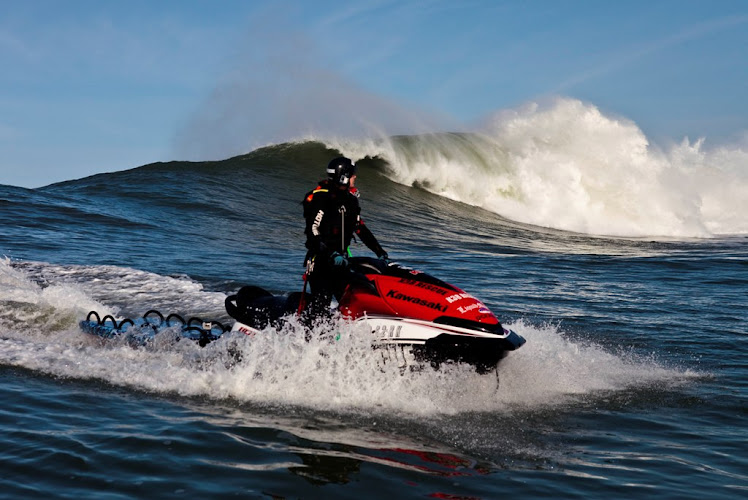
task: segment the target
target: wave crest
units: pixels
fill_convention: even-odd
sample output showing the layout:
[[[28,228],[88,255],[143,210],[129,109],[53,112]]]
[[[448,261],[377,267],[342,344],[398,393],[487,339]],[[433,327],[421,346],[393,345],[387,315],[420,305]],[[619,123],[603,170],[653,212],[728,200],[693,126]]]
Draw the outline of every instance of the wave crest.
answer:
[[[710,237],[715,235],[748,233],[748,170],[748,153],[740,146],[705,149],[703,138],[693,142],[687,138],[666,150],[653,146],[637,125],[628,120],[606,116],[595,106],[564,97],[544,107],[533,102],[519,109],[495,114],[477,132],[400,136],[379,140],[353,141],[324,141],[330,146],[354,158],[379,157],[388,163],[388,176],[400,183],[419,187],[454,200],[480,207],[519,222],[588,234],[621,236]]]

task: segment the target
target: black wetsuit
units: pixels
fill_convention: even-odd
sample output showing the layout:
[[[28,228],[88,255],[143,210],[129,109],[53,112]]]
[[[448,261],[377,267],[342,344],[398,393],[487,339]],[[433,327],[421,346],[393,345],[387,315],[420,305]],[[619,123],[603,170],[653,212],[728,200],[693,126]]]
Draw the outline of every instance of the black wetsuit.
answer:
[[[305,231],[306,237],[308,276],[312,298],[309,311],[314,315],[324,314],[329,307],[333,294],[339,301],[347,283],[348,271],[344,268],[333,266],[331,256],[336,252],[347,257],[350,243],[355,233],[378,257],[386,257],[387,254],[361,219],[357,192],[355,188],[341,189],[325,180],[307,194],[303,202],[306,225]]]

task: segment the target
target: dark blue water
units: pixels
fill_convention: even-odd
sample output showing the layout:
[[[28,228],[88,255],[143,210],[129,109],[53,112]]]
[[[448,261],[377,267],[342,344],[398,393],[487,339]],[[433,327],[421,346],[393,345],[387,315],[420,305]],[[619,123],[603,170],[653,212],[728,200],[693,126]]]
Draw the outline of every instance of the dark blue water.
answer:
[[[90,310],[132,317],[151,309],[227,320],[222,301],[243,284],[256,284],[274,291],[300,290],[304,254],[300,199],[317,179],[332,151],[314,145],[274,147],[226,162],[159,164],[30,190],[0,185],[0,310],[0,497],[9,498],[383,498],[615,497],[729,499],[748,496],[748,238],[739,234],[705,238],[603,237],[529,226],[391,180],[382,161],[361,161],[359,182],[366,221],[393,258],[460,286],[480,298],[509,326],[525,337],[528,343],[501,362],[498,375],[481,376],[460,365],[403,374],[373,358],[364,333],[344,323],[321,327],[310,343],[296,324],[259,338],[199,346],[165,337],[141,347],[89,337],[76,324]],[[332,331],[341,335],[337,342],[328,341]]]

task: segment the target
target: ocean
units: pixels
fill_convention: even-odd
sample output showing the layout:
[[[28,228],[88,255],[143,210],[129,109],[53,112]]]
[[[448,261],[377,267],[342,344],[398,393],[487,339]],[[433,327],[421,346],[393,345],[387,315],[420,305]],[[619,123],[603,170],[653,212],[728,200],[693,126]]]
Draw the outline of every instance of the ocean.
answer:
[[[748,499],[748,164],[741,150],[705,151],[697,141],[657,150],[634,125],[606,119],[601,137],[586,138],[546,117],[541,121],[507,120],[491,134],[438,134],[355,140],[315,140],[271,145],[223,161],[158,163],[32,189],[0,187],[0,498],[446,498],[453,499],[542,498]],[[305,249],[300,200],[323,177],[326,162],[340,153],[358,159],[362,215],[393,260],[430,273],[477,296],[507,325],[528,341],[500,362],[497,374],[480,375],[461,364],[404,373],[376,362],[364,331],[343,321],[318,327],[309,341],[297,324],[238,340],[239,361],[220,340],[203,347],[165,335],[139,347],[82,333],[77,323],[90,311],[134,318],[151,309],[225,321],[224,298],[249,283],[278,293],[301,290]],[[594,108],[576,112],[580,128],[595,120]],[[352,252],[370,255],[360,242]],[[329,342],[330,328],[340,339]]]

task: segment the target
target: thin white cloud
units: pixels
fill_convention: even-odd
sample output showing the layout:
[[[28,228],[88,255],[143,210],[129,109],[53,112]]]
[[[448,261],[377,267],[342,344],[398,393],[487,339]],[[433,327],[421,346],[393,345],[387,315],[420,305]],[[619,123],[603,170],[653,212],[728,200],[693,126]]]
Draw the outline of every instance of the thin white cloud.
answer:
[[[392,0],[375,0],[370,2],[348,3],[345,7],[334,10],[330,14],[325,17],[320,19],[317,24],[317,31],[322,31],[334,29],[344,24],[349,23],[358,18],[364,18],[365,15],[388,5],[398,4]]]
[[[551,93],[562,93],[579,84],[618,71],[634,62],[650,55],[678,45],[704,37],[713,33],[748,23],[748,16],[733,16],[707,21],[687,28],[677,33],[657,40],[624,54],[611,55],[607,58],[609,62],[584,71],[562,82]]]

